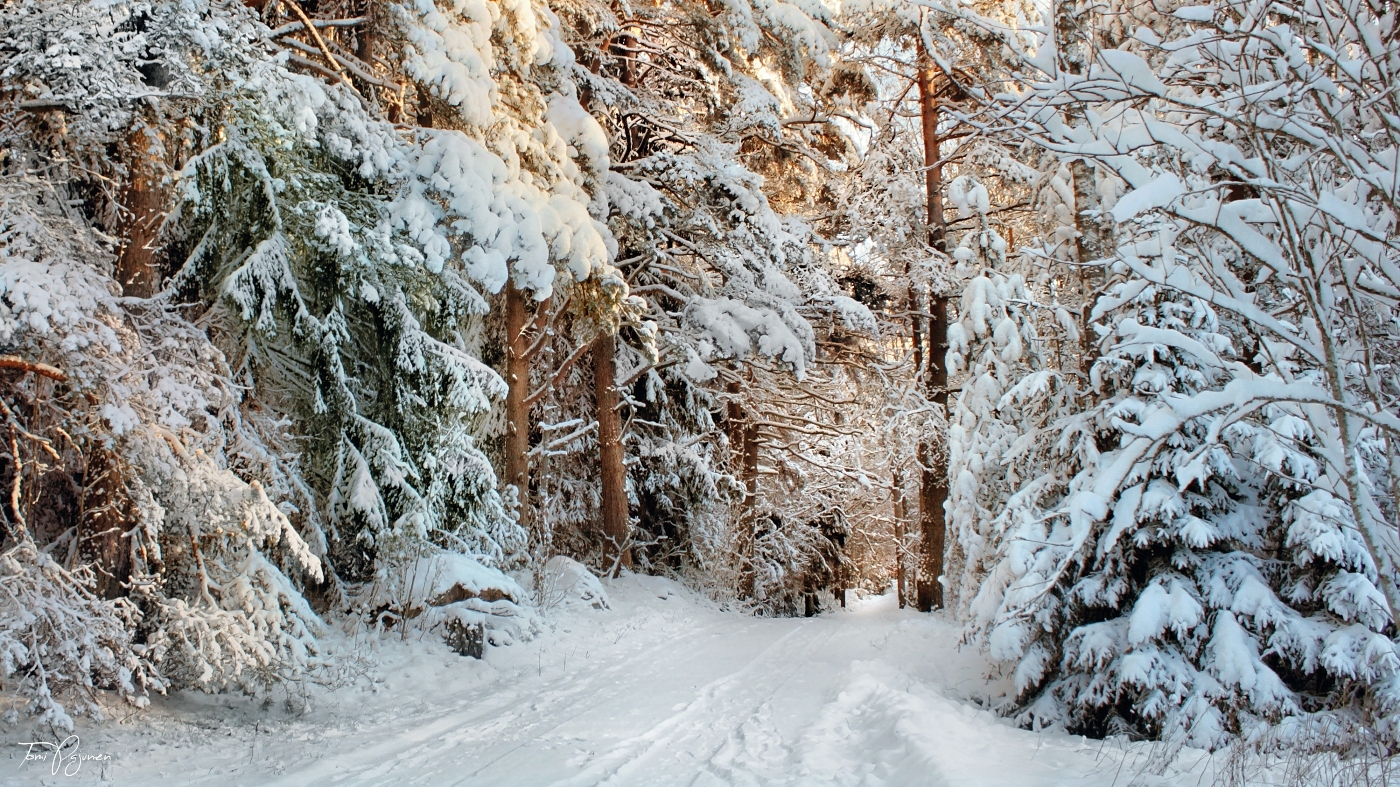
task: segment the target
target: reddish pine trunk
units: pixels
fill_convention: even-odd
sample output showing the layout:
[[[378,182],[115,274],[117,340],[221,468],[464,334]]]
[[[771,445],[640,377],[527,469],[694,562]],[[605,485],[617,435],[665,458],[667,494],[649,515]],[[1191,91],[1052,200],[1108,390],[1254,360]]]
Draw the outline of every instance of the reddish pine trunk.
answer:
[[[603,533],[606,544],[604,565],[615,568],[632,566],[632,559],[629,546],[630,528],[629,508],[626,492],[626,475],[621,417],[618,412],[619,396],[616,387],[615,353],[616,349],[615,335],[605,332],[595,340],[591,351],[593,368],[595,400],[597,414],[602,502]]]
[[[124,244],[117,261],[115,274],[125,296],[149,299],[158,292],[163,278],[157,244],[159,230],[165,214],[168,193],[164,183],[164,136],[152,126],[139,124],[128,139],[126,157],[129,174],[122,198],[123,207],[127,211],[121,228]],[[124,585],[131,573],[131,540],[122,537],[127,525],[134,521],[134,513],[120,491],[119,468],[111,465],[111,456],[99,451],[92,459],[88,469],[89,476],[99,480],[87,490],[96,511],[82,522],[81,550],[85,559],[90,560],[96,571],[96,592],[103,598],[117,598],[127,594]]]
[[[946,227],[941,198],[942,165],[938,163],[941,156],[941,141],[938,135],[938,107],[936,78],[937,71],[928,55],[921,50],[921,65],[919,71],[919,82],[922,134],[923,138],[927,213],[930,244],[937,249],[943,249],[946,235]]]
[[[923,552],[917,583],[917,608],[926,612],[943,606],[943,587],[939,579],[943,575],[946,522],[944,508],[947,497],[947,451],[921,445],[920,521]],[[936,92],[936,69],[928,53],[920,49],[919,87],[924,152],[927,210],[930,244],[939,250],[945,246],[946,228],[941,199],[941,141],[938,136],[938,108]],[[946,417],[947,391],[946,353],[947,349],[947,298],[935,295],[930,300],[931,313],[928,329],[929,346],[927,355],[926,382],[930,396]]]
[[[128,213],[122,229],[126,241],[117,262],[116,277],[122,287],[124,295],[143,298],[153,297],[159,289],[162,277],[159,269],[156,242],[165,211],[166,195],[163,185],[164,170],[162,159],[164,147],[160,132],[142,123],[132,134],[128,141],[127,161],[129,176],[123,195],[123,206]]]

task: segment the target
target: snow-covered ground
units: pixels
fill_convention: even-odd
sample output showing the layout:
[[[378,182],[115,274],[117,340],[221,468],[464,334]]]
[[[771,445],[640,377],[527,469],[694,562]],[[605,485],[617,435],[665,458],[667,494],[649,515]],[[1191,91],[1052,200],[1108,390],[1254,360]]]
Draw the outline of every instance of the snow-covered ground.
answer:
[[[240,697],[183,694],[158,702],[138,717],[79,727],[80,754],[110,758],[82,761],[75,776],[54,775],[44,762],[24,762],[23,735],[13,727],[6,733],[10,764],[0,764],[0,783],[245,786],[478,785],[907,785],[1001,787],[1127,785],[1151,751],[1145,747],[1019,730],[979,707],[996,687],[987,685],[978,654],[956,646],[956,630],[936,618],[896,608],[891,596],[875,597],[808,619],[762,619],[721,610],[667,579],[632,576],[608,587],[610,609],[568,602],[546,613],[544,631],[532,641],[489,650],[482,662],[457,656],[435,641],[377,641],[378,678],[315,696],[312,704],[253,702]],[[1181,784],[1198,784],[1199,774],[1177,777]],[[1154,777],[1138,784],[1174,784]]]

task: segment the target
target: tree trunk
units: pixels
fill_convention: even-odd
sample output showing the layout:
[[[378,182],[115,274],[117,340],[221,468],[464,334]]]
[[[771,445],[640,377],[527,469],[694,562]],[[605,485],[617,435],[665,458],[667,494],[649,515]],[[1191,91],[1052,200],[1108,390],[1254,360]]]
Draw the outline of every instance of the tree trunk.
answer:
[[[894,531],[896,546],[896,584],[898,605],[902,610],[906,605],[906,568],[904,552],[905,528],[905,519],[907,515],[907,509],[904,493],[904,483],[902,474],[897,472],[894,477],[892,490],[893,496],[894,520]]]
[[[758,427],[747,415],[742,427],[743,452],[740,479],[744,486],[745,494],[739,523],[738,546],[741,564],[741,576],[740,597],[752,599],[756,588],[756,571],[755,558],[756,524],[754,511],[757,493],[759,444],[758,439]]]
[[[944,507],[947,497],[947,450],[920,445],[921,478],[920,501],[920,518],[923,552],[917,583],[917,608],[926,612],[943,605],[943,587],[940,581],[943,572],[946,523]],[[938,135],[937,71],[932,59],[920,44],[919,86],[924,155],[928,229],[930,246],[941,251],[945,249],[946,228],[941,199],[941,141]],[[926,382],[930,398],[946,418],[947,406],[947,297],[934,294],[930,299],[931,313],[928,332],[929,346],[926,361]]]
[[[366,17],[366,22],[360,26],[357,32],[356,55],[362,62],[372,67],[375,63],[374,59],[378,48],[379,28],[384,21],[375,0],[369,0],[365,5],[363,16]]]
[[[1070,164],[1074,203],[1071,207],[1076,232],[1074,253],[1080,298],[1080,370],[1086,382],[1096,357],[1096,347],[1090,321],[1094,294],[1103,283],[1105,271],[1101,266],[1093,273],[1086,267],[1091,261],[1111,256],[1113,226],[1101,217],[1090,218],[1084,212],[1100,210],[1100,202],[1093,169],[1085,159],[1075,159]],[[1091,22],[1085,19],[1081,10],[1071,3],[1057,0],[1051,8],[1062,68],[1069,73],[1079,75],[1088,73],[1094,51],[1083,32]],[[1082,107],[1074,106],[1067,109],[1067,120],[1072,125],[1083,125],[1088,123]]]
[[[506,403],[507,432],[505,439],[505,483],[515,486],[518,497],[522,525],[529,517],[529,407],[526,401],[530,393],[530,360],[528,356],[529,343],[525,333],[528,317],[525,293],[508,280],[506,287],[505,328],[508,345],[506,376],[508,388]]]
[[[726,383],[727,400],[724,428],[730,443],[731,465],[745,491],[745,495],[738,512],[734,547],[739,561],[740,579],[738,591],[741,598],[751,598],[755,590],[754,556],[755,530],[753,512],[757,491],[757,468],[758,456],[757,427],[749,419],[741,400],[742,384],[737,378]]]
[[[925,175],[927,218],[930,245],[940,251],[945,250],[946,226],[941,197],[942,164],[938,163],[941,156],[941,140],[938,135],[937,69],[928,53],[920,45],[919,87]]]
[[[908,308],[913,356],[915,383],[925,377],[923,319],[920,313],[920,305],[916,287],[911,276],[908,292]],[[898,579],[900,597],[899,602],[901,608],[905,607],[908,594],[906,585],[907,575],[903,552],[904,545],[905,523],[902,515],[898,521],[896,533],[900,541],[900,560],[898,566],[901,573]],[[921,440],[916,448],[916,462],[921,468],[927,465],[929,448],[926,441]],[[903,477],[901,473],[896,480],[899,490],[897,502],[906,517],[908,504],[903,495]],[[923,498],[921,487],[918,499],[921,506]],[[916,584],[918,575],[916,570],[915,578]],[[921,526],[923,521],[922,513],[920,519]]]
[[[86,486],[78,519],[78,532],[81,559],[91,564],[95,574],[94,592],[102,598],[113,599],[128,595],[124,584],[129,581],[132,567],[131,558],[132,539],[140,537],[123,538],[124,533],[135,526],[139,516],[124,487],[123,466],[115,455],[107,451],[97,450],[89,457],[82,479]]]
[[[159,269],[156,241],[164,213],[166,193],[164,186],[163,135],[156,129],[143,123],[129,137],[127,155],[129,175],[122,201],[128,214],[122,228],[125,244],[117,261],[116,276],[125,296],[147,298],[156,294],[163,278]]]
[[[621,60],[620,66],[619,81],[630,88],[637,84],[639,47],[641,36],[641,28],[635,24],[626,26],[616,34],[615,43],[611,48],[613,55]]]
[[[741,390],[741,383],[736,379],[729,381],[726,385],[726,393],[728,397],[726,404],[725,432],[729,440],[732,465],[736,469],[742,466],[743,456],[743,409],[739,398]]]
[[[1071,163],[1073,186],[1076,239],[1075,247],[1078,279],[1081,300],[1080,351],[1080,369],[1087,382],[1090,371],[1096,359],[1096,346],[1091,325],[1091,314],[1096,294],[1105,282],[1105,270],[1102,264],[1090,269],[1090,262],[1105,259],[1111,255],[1113,228],[1105,222],[1103,216],[1086,216],[1085,211],[1098,212],[1102,208],[1095,182],[1094,170],[1083,159]]]
[[[610,567],[614,575],[619,567],[631,567],[629,506],[626,491],[626,475],[621,418],[617,410],[619,398],[616,386],[615,354],[616,350],[615,334],[603,333],[594,342],[591,350],[600,459],[603,531],[606,546],[604,565]]]
[[[945,505],[948,495],[948,454],[946,446],[940,449],[930,449],[929,460],[922,470],[921,497],[922,563],[919,574],[918,593],[918,608],[925,612],[944,606],[944,588],[941,580],[944,570],[946,539],[946,520]],[[940,414],[947,415],[947,371],[946,367],[948,312],[947,297],[935,297],[931,299],[932,311],[929,330],[928,396]]]

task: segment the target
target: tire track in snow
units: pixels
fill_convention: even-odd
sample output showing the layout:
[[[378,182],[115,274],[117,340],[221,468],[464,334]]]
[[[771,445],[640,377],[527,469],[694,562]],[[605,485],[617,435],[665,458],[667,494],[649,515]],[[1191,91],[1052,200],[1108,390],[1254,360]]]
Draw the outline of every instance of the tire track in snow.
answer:
[[[596,710],[596,705],[592,704],[581,708],[547,728],[519,742],[508,750],[459,780],[451,782],[451,787],[462,787],[466,785],[494,785],[502,783],[493,779],[508,778],[504,776],[492,777],[487,773],[495,766],[506,761],[509,756],[532,744],[536,744],[590,712]],[[712,653],[705,649],[686,649],[683,642],[673,642],[669,644],[683,655],[668,657],[664,660],[675,665],[672,671],[686,674],[681,667],[686,660],[706,658]],[[756,658],[776,647],[800,630],[800,626],[794,628],[766,646]],[[715,684],[728,680],[743,672],[743,668],[714,681],[699,690],[703,692]],[[708,628],[695,629],[694,635],[723,636],[724,632]],[[757,630],[761,623],[748,627]],[[632,659],[626,667],[634,663],[639,659]],[[745,665],[752,664],[752,658]]]
[[[493,691],[499,684],[478,687],[461,698],[454,707],[439,711],[426,721],[423,716],[404,717],[389,725],[374,728],[376,744],[358,749],[352,756],[337,755],[332,763],[323,760],[283,774],[265,783],[269,787],[309,787],[320,782],[348,785],[398,784],[401,780],[392,774],[416,758],[425,759],[437,756],[439,742],[452,737],[452,733],[480,722],[504,711],[509,715],[493,720],[492,727],[507,726],[528,714],[535,714],[534,724],[554,718],[561,712],[571,714],[552,729],[588,711],[596,699],[597,687],[660,651],[676,647],[710,632],[706,629],[693,629],[678,637],[663,637],[652,645],[628,654],[621,660],[578,679],[573,675],[555,680],[570,680],[569,685],[558,692],[545,684],[526,690]],[[358,730],[345,737],[361,736],[370,730]],[[508,712],[512,703],[520,707],[516,714]],[[544,734],[547,730],[529,738],[528,743]],[[471,703],[468,710],[461,709],[465,703]]]
[[[574,776],[554,782],[550,787],[584,787],[625,784],[659,756],[669,753],[702,751],[694,760],[702,770],[689,783],[693,785],[706,770],[713,767],[712,759],[730,742],[731,730],[723,722],[754,719],[762,708],[807,664],[812,653],[827,644],[840,628],[836,626],[813,626],[811,620],[803,622],[752,657],[742,668],[717,679],[702,687],[694,700],[644,734],[622,741]],[[782,679],[765,691],[753,687],[767,685],[753,675],[774,663],[790,665]],[[799,653],[785,644],[801,632],[809,632]]]
[[[747,781],[755,782],[763,779],[753,779],[751,772],[739,769],[739,764],[734,756],[725,757],[721,763],[721,756],[728,749],[738,746],[748,738],[750,729],[762,733],[767,740],[761,742],[770,744],[776,741],[776,746],[782,752],[781,760],[787,761],[793,748],[782,740],[782,735],[772,723],[771,704],[781,690],[799,673],[811,668],[813,653],[826,649],[842,627],[826,623],[829,632],[819,645],[813,645],[805,650],[800,658],[793,660],[792,668],[785,675],[744,718],[735,731],[710,748],[704,759],[704,767],[688,783],[688,787],[696,787],[706,775],[725,777],[726,783],[737,775],[751,776]],[[770,755],[763,758],[773,765],[778,758]],[[743,746],[740,751],[748,753],[748,747]]]

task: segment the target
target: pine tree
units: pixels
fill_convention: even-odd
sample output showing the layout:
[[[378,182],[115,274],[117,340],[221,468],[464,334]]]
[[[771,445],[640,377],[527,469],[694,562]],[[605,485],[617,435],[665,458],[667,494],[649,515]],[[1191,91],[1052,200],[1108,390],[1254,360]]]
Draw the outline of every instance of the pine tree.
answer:
[[[1067,165],[1064,192],[1073,210],[1074,261],[1104,267],[1107,277],[1087,306],[1080,362],[1089,386],[1047,430],[1060,437],[1029,452],[1008,451],[999,458],[1021,482],[994,521],[995,556],[971,610],[995,657],[1014,665],[1022,719],[1104,734],[1122,730],[1208,746],[1282,716],[1332,713],[1390,730],[1397,659],[1391,638],[1395,550],[1388,503],[1370,495],[1388,485],[1389,419],[1369,363],[1354,363],[1385,345],[1369,327],[1391,307],[1368,283],[1387,281],[1389,198],[1376,188],[1372,149],[1322,130],[1387,126],[1365,102],[1378,83],[1358,75],[1382,72],[1380,49],[1345,45],[1388,23],[1353,7],[1304,8],[1281,3],[1250,9],[1227,4],[1148,16],[1117,49],[1091,45],[1094,15],[1074,12],[1075,24],[1049,27],[1024,62],[1025,100],[987,106],[1014,116],[1004,127]],[[1344,99],[1317,80],[1310,56],[1342,59],[1351,86]],[[1019,386],[1043,386],[1044,373],[1030,371]],[[1099,194],[1086,197],[1090,168]],[[1307,35],[1284,34],[1283,19]]]

